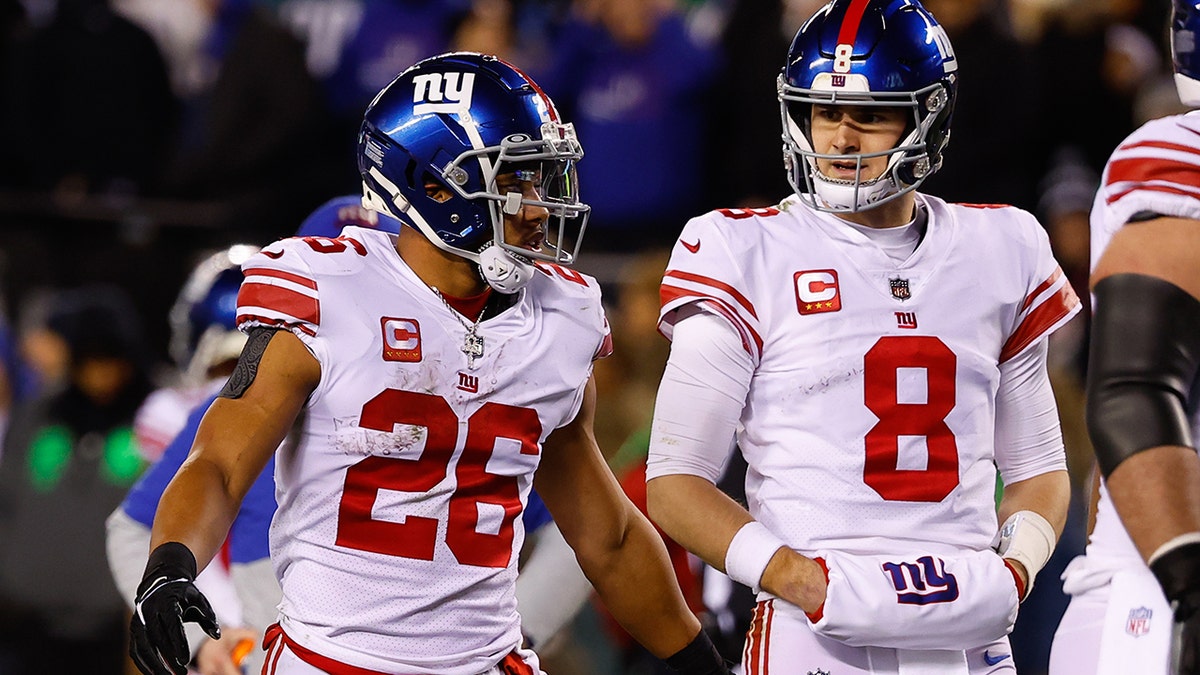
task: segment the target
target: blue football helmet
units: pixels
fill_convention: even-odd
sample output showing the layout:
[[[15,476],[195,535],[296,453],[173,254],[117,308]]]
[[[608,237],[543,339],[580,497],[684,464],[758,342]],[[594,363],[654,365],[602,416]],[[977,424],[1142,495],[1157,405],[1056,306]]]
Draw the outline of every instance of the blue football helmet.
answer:
[[[241,263],[260,250],[257,246],[238,244],[210,255],[196,266],[185,283],[169,313],[171,336],[169,348],[172,357],[187,379],[198,382],[206,379],[209,369],[226,360],[237,359],[247,338],[236,328],[237,296],[242,280]]]
[[[1171,22],[1171,47],[1176,88],[1181,102],[1189,107],[1200,107],[1200,53],[1197,49],[1197,35],[1200,31],[1200,3],[1193,0],[1173,0],[1173,8]]]
[[[364,184],[363,206],[386,213],[416,228],[438,248],[479,263],[483,279],[502,293],[518,291],[532,277],[532,258],[570,266],[575,261],[591,208],[579,201],[576,162],[584,155],[572,125],[563,122],[550,98],[524,73],[496,57],[466,52],[439,55],[413,65],[380,92],[368,108],[359,134],[358,165]],[[525,204],[549,210],[545,241],[537,251],[504,242],[504,215],[516,215]],[[512,172],[536,185],[536,200],[516,192],[501,193],[497,188],[496,176]],[[426,183],[431,179],[449,189],[453,196],[441,202],[426,193]]]
[[[383,213],[363,207],[361,195],[346,195],[333,198],[314,210],[302,223],[294,236],[299,237],[307,237],[312,236],[334,238],[340,237],[343,227],[350,225],[396,234],[402,225],[399,221]]]
[[[856,212],[876,207],[915,189],[942,165],[942,153],[948,140],[957,87],[957,62],[946,32],[916,0],[834,0],[815,13],[796,33],[777,86],[781,104],[785,165],[791,185],[801,199],[816,209],[838,213]],[[813,104],[908,108],[913,115],[906,134],[893,149],[877,153],[836,155],[816,153],[812,144],[811,117]],[[856,160],[858,173],[853,181],[825,177],[817,168],[817,159]],[[864,159],[888,156],[888,169],[875,180],[860,180]]]

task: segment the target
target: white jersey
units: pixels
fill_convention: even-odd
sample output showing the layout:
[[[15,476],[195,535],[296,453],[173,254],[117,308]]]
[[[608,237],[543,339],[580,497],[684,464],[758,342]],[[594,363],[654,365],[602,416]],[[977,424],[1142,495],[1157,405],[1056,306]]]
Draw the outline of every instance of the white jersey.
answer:
[[[661,330],[670,338],[678,308],[698,302],[723,315],[737,328],[755,366],[736,438],[749,464],[746,482],[749,513],[793,548],[809,556],[823,549],[855,554],[951,554],[987,549],[996,531],[995,403],[1001,364],[1027,350],[1072,318],[1080,304],[1052,255],[1046,233],[1032,216],[1018,209],[969,207],[922,195],[917,200],[928,215],[926,237],[907,261],[896,263],[862,233],[835,216],[808,209],[791,196],[777,208],[720,210],[690,221],[681,235],[663,280]],[[1016,466],[1003,475],[1006,482],[1020,481],[1043,471]]]
[[[462,349],[468,331],[463,321],[398,257],[394,235],[348,226],[339,239],[293,238],[272,244],[243,264],[245,279],[239,297],[239,327],[282,326],[295,332],[321,364],[321,380],[307,404],[297,447],[277,454],[276,474],[278,509],[271,528],[271,556],[283,589],[280,625],[294,642],[327,658],[385,673],[475,675],[492,667],[522,641],[514,591],[517,557],[524,535],[521,518],[545,437],[577,415],[594,358],[605,355],[611,344],[596,280],[556,266],[543,266],[512,306],[478,326],[485,347],[471,368]]]
[[[1113,153],[1104,170],[1102,184],[1091,211],[1091,252],[1093,269],[1115,233],[1136,215],[1142,212],[1200,220],[1200,110],[1182,115],[1166,117],[1149,122],[1130,135]],[[1120,569],[1144,564],[1121,522],[1106,490],[1102,485],[1095,526],[1087,548],[1087,571],[1094,581],[1103,581]],[[1200,417],[1197,410],[1191,410],[1193,434],[1200,434]]]

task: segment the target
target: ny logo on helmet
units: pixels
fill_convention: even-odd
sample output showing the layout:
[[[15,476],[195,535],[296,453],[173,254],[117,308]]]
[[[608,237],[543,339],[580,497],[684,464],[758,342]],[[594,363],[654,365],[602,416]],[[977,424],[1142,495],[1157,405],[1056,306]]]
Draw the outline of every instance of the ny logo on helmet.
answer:
[[[475,73],[446,72],[423,74],[414,76],[414,114],[419,115],[434,113],[462,113],[470,109]]]

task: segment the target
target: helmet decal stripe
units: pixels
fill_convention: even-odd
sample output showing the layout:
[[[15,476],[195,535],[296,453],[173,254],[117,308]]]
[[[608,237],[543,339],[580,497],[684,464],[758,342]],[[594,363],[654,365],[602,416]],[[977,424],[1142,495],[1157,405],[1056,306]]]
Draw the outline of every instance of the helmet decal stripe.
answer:
[[[504,62],[517,73],[529,84],[546,106],[550,120],[556,123],[560,123],[560,118],[553,102],[537,83],[521,69],[509,63]]]
[[[853,45],[862,19],[870,0],[852,0],[847,10],[840,28],[838,38],[838,44],[846,44]]]

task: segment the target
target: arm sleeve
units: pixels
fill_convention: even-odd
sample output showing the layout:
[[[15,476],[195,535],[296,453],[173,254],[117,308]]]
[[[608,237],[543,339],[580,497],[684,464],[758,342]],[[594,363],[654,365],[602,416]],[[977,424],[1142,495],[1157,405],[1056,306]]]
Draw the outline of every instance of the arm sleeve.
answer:
[[[752,356],[745,350],[741,335],[724,316],[713,313],[703,306],[692,303],[678,310],[674,328],[672,349],[657,396],[647,466],[647,479],[674,474],[698,475],[716,484],[730,455],[754,370]]]
[[[1000,379],[996,402],[995,446],[996,460],[1004,483],[1010,484],[1048,472],[1067,469],[1057,408],[1047,369],[1048,340],[1042,339],[1034,346],[1008,361],[1000,364]]]

